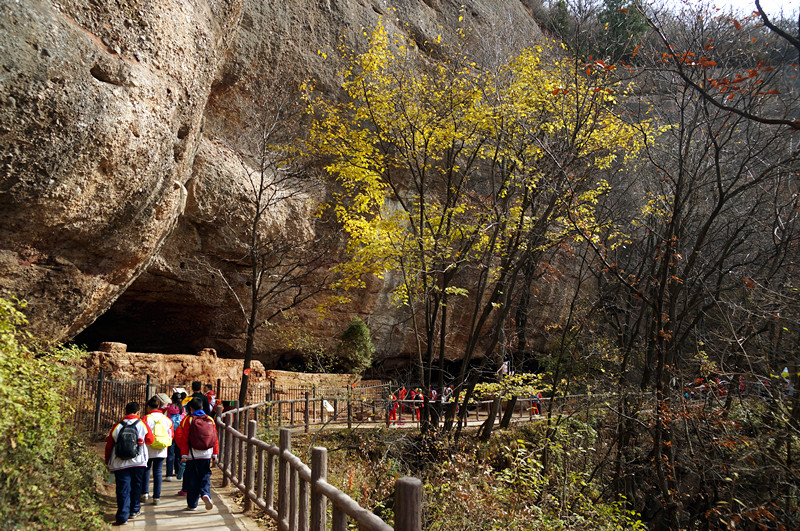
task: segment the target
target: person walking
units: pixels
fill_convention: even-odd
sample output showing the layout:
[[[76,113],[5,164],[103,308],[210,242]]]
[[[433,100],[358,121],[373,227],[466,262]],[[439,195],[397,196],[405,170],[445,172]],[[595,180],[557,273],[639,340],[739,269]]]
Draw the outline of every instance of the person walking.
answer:
[[[140,497],[144,481],[144,475],[148,460],[148,452],[147,445],[153,443],[155,437],[147,424],[139,418],[140,405],[136,402],[131,402],[125,405],[125,415],[119,423],[115,424],[107,438],[105,448],[105,462],[108,470],[114,473],[115,478],[117,509],[115,520],[115,525],[125,525],[129,519],[137,517],[140,513],[141,506]]]
[[[389,419],[392,425],[397,423],[397,418],[398,404],[396,396],[393,394],[389,394]]]
[[[408,394],[408,392],[404,385],[399,390],[397,395],[400,403],[400,409],[401,419],[403,414],[406,410],[405,400]]]
[[[207,510],[211,510],[213,506],[210,494],[211,465],[216,462],[219,450],[215,424],[202,408],[202,401],[195,396],[186,406],[187,414],[181,424],[176,437],[181,453],[181,460],[185,463],[184,482],[187,499],[187,510],[192,511],[196,510],[199,500],[203,501]]]
[[[148,445],[148,452],[149,456],[144,479],[142,502],[146,502],[149,497],[150,472],[153,471],[153,504],[157,506],[160,501],[162,482],[162,466],[168,454],[168,450],[173,442],[173,421],[165,415],[164,410],[169,403],[169,398],[162,392],[150,398],[147,403],[147,415],[143,418],[148,427],[153,433],[154,441]]]
[[[177,431],[181,421],[184,417],[184,410],[181,404],[181,396],[179,392],[174,392],[171,398],[171,402],[164,411],[164,414],[171,419],[173,426],[173,441],[168,450],[166,460],[166,481],[170,482],[175,480],[176,474],[180,480],[182,476],[180,458],[180,451],[174,438],[174,435]]]
[[[189,396],[192,398],[199,398],[201,401],[202,409],[206,414],[210,414],[211,412],[210,404],[209,404],[207,396],[201,392],[202,385],[200,381],[193,381],[191,385],[192,389],[192,394]]]
[[[217,401],[215,393],[211,384],[205,384],[205,395],[209,409],[205,412],[213,418],[216,416],[215,408]]]

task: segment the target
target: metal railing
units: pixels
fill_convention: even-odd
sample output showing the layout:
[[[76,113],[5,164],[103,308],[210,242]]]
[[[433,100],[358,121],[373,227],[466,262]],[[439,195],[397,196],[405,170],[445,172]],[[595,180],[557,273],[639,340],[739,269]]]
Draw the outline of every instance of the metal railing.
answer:
[[[313,447],[311,465],[307,466],[291,452],[291,428],[281,427],[278,446],[258,439],[258,419],[247,421],[246,435],[235,428],[239,415],[245,418],[264,403],[223,412],[219,409],[216,420],[220,445],[219,467],[223,473],[223,488],[231,483],[245,495],[245,511],[251,510],[254,505],[264,510],[277,524],[280,531],[323,531],[327,529],[328,501],[331,505],[332,531],[345,531],[348,527],[348,520],[356,521],[361,531],[422,531],[422,482],[409,476],[396,480],[394,505],[395,521],[393,527],[327,482],[327,448]],[[277,489],[277,508],[275,497]]]

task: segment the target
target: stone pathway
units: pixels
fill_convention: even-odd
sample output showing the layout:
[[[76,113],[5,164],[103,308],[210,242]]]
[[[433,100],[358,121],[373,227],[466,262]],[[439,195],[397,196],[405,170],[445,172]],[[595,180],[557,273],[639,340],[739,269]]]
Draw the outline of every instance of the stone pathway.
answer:
[[[244,515],[242,510],[222,493],[231,489],[220,489],[220,471],[215,468],[212,478],[212,488],[211,492],[214,509],[206,510],[201,499],[197,511],[186,511],[186,497],[176,495],[181,486],[180,482],[162,482],[162,496],[158,505],[153,505],[151,500],[142,504],[141,514],[126,524],[122,529],[156,529],[167,531],[191,530],[196,531],[253,531],[261,529],[255,521]],[[109,522],[113,522],[113,513],[112,511]]]

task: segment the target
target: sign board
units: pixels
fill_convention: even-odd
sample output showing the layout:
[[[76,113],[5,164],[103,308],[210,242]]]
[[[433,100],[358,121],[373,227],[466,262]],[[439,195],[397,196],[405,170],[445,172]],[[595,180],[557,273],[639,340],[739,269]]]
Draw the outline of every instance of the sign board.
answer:
[[[323,406],[329,414],[330,413],[334,413],[334,407],[327,401],[329,400],[323,400]]]

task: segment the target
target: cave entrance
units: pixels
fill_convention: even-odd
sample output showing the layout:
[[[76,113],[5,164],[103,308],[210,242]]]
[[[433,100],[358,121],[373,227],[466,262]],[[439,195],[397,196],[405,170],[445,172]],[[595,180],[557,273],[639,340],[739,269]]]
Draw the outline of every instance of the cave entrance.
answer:
[[[204,348],[215,348],[220,356],[225,352],[230,352],[229,346],[212,338],[211,332],[218,317],[218,309],[214,308],[158,301],[146,301],[123,294],[112,307],[73,339],[73,343],[85,346],[89,351],[96,350],[101,342],[112,341],[126,344],[128,352],[147,352],[171,354],[185,354],[194,353]]]

